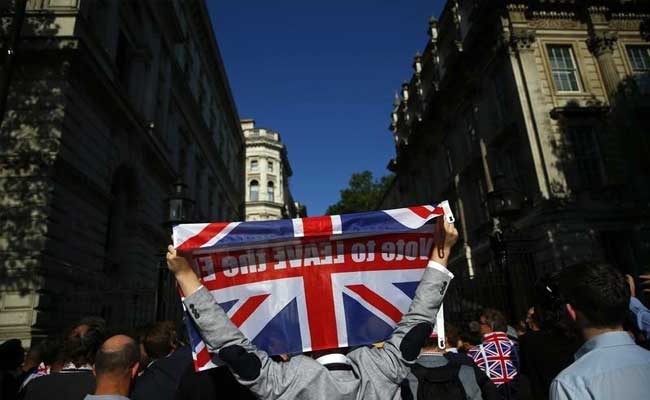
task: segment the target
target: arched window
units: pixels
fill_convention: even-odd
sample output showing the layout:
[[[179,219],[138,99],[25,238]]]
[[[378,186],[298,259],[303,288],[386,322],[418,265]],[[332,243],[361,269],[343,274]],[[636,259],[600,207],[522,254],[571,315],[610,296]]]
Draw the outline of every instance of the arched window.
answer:
[[[253,180],[250,184],[250,191],[249,193],[250,201],[258,201],[259,199],[259,185],[257,181]]]
[[[274,183],[270,181],[269,181],[267,185],[267,199],[272,202],[275,200],[274,191]]]

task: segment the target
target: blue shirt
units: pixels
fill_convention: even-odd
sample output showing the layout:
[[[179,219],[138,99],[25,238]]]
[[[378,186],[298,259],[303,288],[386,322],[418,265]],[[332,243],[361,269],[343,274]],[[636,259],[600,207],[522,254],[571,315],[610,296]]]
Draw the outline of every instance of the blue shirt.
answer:
[[[644,334],[646,338],[650,338],[650,310],[643,305],[637,298],[631,296],[630,301],[630,309],[635,315],[637,319],[637,323],[638,327]]]
[[[650,395],[650,352],[636,345],[627,332],[620,331],[601,334],[587,341],[575,354],[576,361],[565,369],[553,380],[550,390],[550,400],[579,399],[606,399],[647,400]]]

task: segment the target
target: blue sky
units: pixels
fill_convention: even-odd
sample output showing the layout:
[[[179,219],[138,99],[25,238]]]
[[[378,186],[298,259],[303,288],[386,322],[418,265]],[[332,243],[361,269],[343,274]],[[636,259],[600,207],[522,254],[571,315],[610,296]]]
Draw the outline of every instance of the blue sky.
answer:
[[[208,6],[235,100],[241,118],[254,118],[258,126],[279,131],[287,147],[294,174],[291,180],[291,189],[295,199],[305,204],[311,216],[323,214],[328,205],[335,203],[353,172],[371,170],[376,177],[388,173],[385,166],[395,153],[389,127],[393,96],[403,81],[409,79],[412,73],[411,63],[416,50],[422,51],[426,43],[429,15],[439,15],[444,0],[332,0],[325,2],[289,0],[265,1],[222,1],[208,0]]]

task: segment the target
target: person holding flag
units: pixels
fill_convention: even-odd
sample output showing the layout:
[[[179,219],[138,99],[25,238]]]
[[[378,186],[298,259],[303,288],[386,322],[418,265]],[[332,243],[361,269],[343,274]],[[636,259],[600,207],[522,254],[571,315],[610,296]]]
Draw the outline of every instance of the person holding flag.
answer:
[[[238,330],[201,282],[187,260],[176,252],[173,246],[168,246],[167,263],[185,296],[183,302],[210,351],[217,353],[219,357],[232,371],[237,380],[261,399],[328,399],[347,400],[400,399],[400,383],[408,376],[411,366],[417,358],[426,338],[431,334],[436,317],[453,274],[446,267],[451,249],[458,239],[458,233],[454,225],[441,218],[438,223],[443,234],[439,236],[409,309],[381,348],[360,347],[345,355],[336,353],[323,356],[316,360],[303,355],[298,355],[285,362],[277,362],[271,359],[267,353],[258,349]]]

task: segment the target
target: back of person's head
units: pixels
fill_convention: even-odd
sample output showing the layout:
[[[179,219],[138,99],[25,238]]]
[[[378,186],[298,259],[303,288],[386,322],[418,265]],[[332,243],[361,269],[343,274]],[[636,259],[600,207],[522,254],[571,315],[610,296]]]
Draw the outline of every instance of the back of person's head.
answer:
[[[491,332],[506,332],[508,328],[506,319],[503,313],[495,309],[488,308],[484,310],[481,316],[481,321],[483,325],[486,325],[490,328]]]
[[[103,319],[95,317],[86,317],[70,330],[63,343],[63,352],[65,362],[70,362],[79,367],[83,365],[92,365],[94,362],[94,356],[106,337],[106,325]]]
[[[576,321],[581,328],[612,328],[621,326],[625,318],[629,306],[630,296],[630,289],[623,275],[610,265],[602,263],[585,262],[566,268],[558,273],[555,278],[562,304],[569,304],[576,313]]]
[[[58,362],[62,362],[64,357],[63,350],[63,342],[62,338],[57,336],[58,337],[50,337],[45,339],[38,344],[39,351],[42,362],[47,366],[51,366]]]
[[[423,344],[422,349],[434,350],[439,348],[438,336],[437,333],[432,333],[430,336],[426,337],[426,338]]]
[[[142,344],[149,358],[154,359],[164,358],[177,348],[179,344],[177,331],[174,322],[168,321],[161,321],[150,325],[142,337]]]
[[[123,335],[117,335],[110,338],[103,343],[96,355],[94,369],[95,374],[98,380],[109,376],[117,378],[133,378],[138,367],[140,356],[137,343],[130,337]]]
[[[445,323],[445,333],[447,345],[454,348],[458,347],[460,340],[460,333],[458,329],[453,325],[449,323]]]
[[[25,352],[22,346],[22,342],[18,339],[10,339],[1,344],[0,345],[0,370],[13,370],[19,368],[23,364],[24,356]]]

